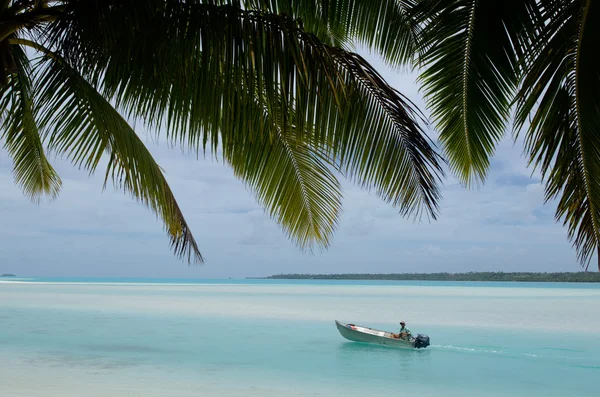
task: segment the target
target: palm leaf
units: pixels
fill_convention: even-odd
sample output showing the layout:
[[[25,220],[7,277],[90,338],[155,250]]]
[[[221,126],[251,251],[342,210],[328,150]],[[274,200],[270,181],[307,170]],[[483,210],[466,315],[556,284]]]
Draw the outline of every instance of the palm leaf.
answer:
[[[436,219],[440,194],[438,186],[440,176],[443,172],[440,166],[441,159],[425,136],[417,121],[419,116],[410,103],[397,91],[387,85],[383,79],[361,56],[329,48],[330,54],[340,69],[343,80],[338,84],[347,91],[338,109],[329,98],[318,98],[319,113],[315,115],[316,131],[313,141],[314,145],[320,147],[333,159],[339,170],[364,188],[375,190],[379,197],[400,209],[401,214],[420,217],[423,212]],[[332,128],[331,120],[337,123],[338,128]],[[341,108],[345,113],[340,117],[337,113]],[[324,84],[322,92],[327,90]]]
[[[531,1],[513,0],[500,2],[471,0],[422,0],[413,11],[418,22],[424,25],[420,44],[425,50],[420,62],[424,69],[420,77],[428,105],[440,131],[440,138],[449,159],[452,170],[467,185],[484,181],[489,165],[489,159],[503,135],[517,81],[518,69],[517,59],[514,47],[518,46],[520,33],[524,26],[521,22],[529,20],[532,7]]]
[[[404,214],[420,214],[422,209],[435,218],[439,196],[440,158],[424,136],[411,104],[387,84],[375,70],[360,56],[325,45],[314,36],[304,32],[297,22],[288,17],[244,10],[235,7],[161,1],[159,5],[129,9],[127,1],[107,6],[104,2],[94,3],[92,12],[74,7],[68,17],[58,22],[49,40],[84,73],[104,87],[104,92],[131,116],[141,118],[151,127],[164,126],[170,140],[197,149],[205,148],[209,142],[213,151],[217,148],[220,134],[223,140],[234,141],[267,133],[275,140],[274,134],[292,135],[295,141],[302,142],[320,151],[320,155],[363,186],[375,189],[381,197],[399,207]],[[252,103],[276,123],[277,128],[257,130],[254,123],[256,110],[248,109],[222,114],[235,103]],[[101,29],[105,21],[113,21],[108,30]],[[297,236],[297,241],[304,241],[304,236]]]
[[[34,71],[40,109],[40,124],[46,126],[45,134],[51,149],[64,154],[77,165],[86,169],[91,173],[95,171],[103,154],[109,154],[105,185],[109,178],[118,186],[149,207],[161,218],[171,239],[171,246],[177,255],[191,262],[202,262],[203,260],[187,223],[160,168],[142,142],[129,125],[104,97],[100,94],[61,57],[25,40],[19,40],[14,43],[29,45],[39,50],[43,50],[40,63]]]
[[[412,60],[417,49],[417,44],[420,28],[414,21],[410,13],[414,5],[415,0],[383,0],[375,2],[367,0],[243,0],[244,5],[249,9],[263,10],[271,13],[289,15],[301,21],[303,27],[309,32],[316,35],[322,42],[344,48],[353,43],[359,44],[379,53],[392,67],[408,63]]]
[[[568,228],[569,237],[573,242],[581,262],[587,270],[590,261],[600,245],[600,178],[600,131],[600,73],[596,64],[596,53],[600,43],[600,6],[591,1],[582,0],[566,2],[542,1],[545,24],[539,29],[532,31],[529,62],[527,66],[517,108],[517,126],[521,128],[532,114],[526,137],[526,149],[529,153],[531,163],[540,170],[545,181],[547,201],[558,198],[556,218],[561,219]]]
[[[278,124],[271,120],[266,112],[260,110],[254,102],[249,104],[235,104],[232,113],[238,110],[251,111],[254,116],[252,130],[260,133],[250,137],[240,134],[223,134],[223,156],[232,167],[236,176],[244,181],[256,195],[258,200],[282,227],[287,235],[302,249],[309,250],[316,245],[327,249],[338,222],[341,211],[341,193],[339,183],[331,171],[331,164],[305,142],[299,141],[292,130],[285,135],[278,130]],[[235,141],[230,140],[233,136],[237,137]],[[226,111],[225,115],[231,114]]]
[[[297,0],[299,1],[261,0],[242,0],[239,2],[246,10],[262,11],[266,13],[284,15],[298,20],[302,27],[313,34],[318,37],[321,42],[334,46],[343,47],[348,45],[346,26],[339,22],[335,23],[328,17],[324,3],[328,1],[317,0],[313,1]],[[235,3],[228,0],[222,0],[217,2],[221,5],[231,5]],[[347,0],[340,0],[343,2]]]
[[[16,183],[21,186],[26,196],[36,203],[44,194],[53,199],[58,195],[62,183],[59,176],[49,162],[44,152],[44,148],[41,141],[36,120],[31,88],[29,62],[24,53],[19,47],[13,47],[12,51],[17,67],[17,73],[10,75],[7,85],[3,87],[2,97],[0,99],[0,108],[5,110],[2,119],[2,133],[1,138],[5,141],[4,145],[14,163],[14,175]]]

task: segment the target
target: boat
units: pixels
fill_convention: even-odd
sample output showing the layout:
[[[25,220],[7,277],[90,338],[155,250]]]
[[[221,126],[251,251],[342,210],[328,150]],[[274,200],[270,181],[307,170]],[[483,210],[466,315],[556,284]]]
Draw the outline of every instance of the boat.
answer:
[[[398,348],[426,348],[429,344],[429,337],[426,335],[419,334],[415,337],[411,337],[407,339],[394,338],[392,332],[383,331],[367,327],[360,326],[353,324],[345,324],[335,320],[336,325],[338,330],[343,337],[351,341],[366,343],[377,344]]]

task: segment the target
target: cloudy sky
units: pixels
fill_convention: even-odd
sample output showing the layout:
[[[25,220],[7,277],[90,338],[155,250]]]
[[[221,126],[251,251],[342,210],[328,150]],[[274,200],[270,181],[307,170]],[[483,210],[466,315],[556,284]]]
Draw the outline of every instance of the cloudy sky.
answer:
[[[234,178],[231,169],[224,164],[191,156],[145,138],[150,150],[163,168],[206,259],[203,266],[189,266],[173,257],[168,245],[168,239],[152,212],[111,187],[102,192],[102,173],[91,177],[56,158],[54,163],[63,180],[63,189],[57,200],[36,205],[29,202],[13,182],[10,159],[0,150],[0,272],[11,272],[23,276],[156,277],[185,277],[196,278],[261,276],[279,273],[308,273],[482,271],[576,271],[580,269],[563,227],[554,221],[555,204],[544,204],[541,180],[527,168],[521,144],[514,143],[509,133],[497,150],[486,184],[482,188],[467,190],[449,174],[444,183],[440,217],[437,221],[417,223],[401,217],[395,210],[372,195],[344,181],[344,213],[331,248],[327,252],[311,254],[302,253],[264,212],[241,182]],[[375,58],[368,56],[388,81],[425,110],[424,104],[413,75],[396,73],[387,69]],[[428,133],[435,138],[435,130]]]

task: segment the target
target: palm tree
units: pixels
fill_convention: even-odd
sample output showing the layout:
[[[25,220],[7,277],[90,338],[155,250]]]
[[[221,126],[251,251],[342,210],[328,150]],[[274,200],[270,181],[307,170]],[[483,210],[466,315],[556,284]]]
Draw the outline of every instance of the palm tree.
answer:
[[[197,151],[222,151],[222,155],[291,238],[303,248],[327,247],[339,217],[341,194],[335,172],[343,174],[399,208],[403,214],[436,216],[441,160],[423,136],[416,109],[384,81],[362,57],[345,50],[356,41],[380,53],[392,67],[409,66],[420,68],[422,87],[452,171],[468,186],[484,182],[496,144],[504,135],[513,114],[515,137],[523,133],[530,165],[541,172],[546,188],[546,200],[558,199],[556,218],[564,221],[585,270],[600,246],[600,103],[600,74],[592,56],[600,38],[597,30],[600,7],[591,0],[367,0],[249,0],[51,1],[1,1],[0,74],[2,81],[2,136],[15,164],[15,179],[33,201],[43,194],[55,197],[61,182],[44,155],[44,148],[65,155],[77,165],[94,173],[103,152],[110,157],[106,177],[152,208],[163,219],[176,253],[198,262],[203,259],[160,169],[125,119],[134,118],[165,134],[170,141]]]
[[[600,42],[600,3],[591,0],[381,0],[376,2],[363,0],[321,0],[312,2],[300,0],[257,0],[246,4],[259,4],[266,9],[286,12],[317,31],[323,22],[342,40],[358,40],[377,51],[394,67],[406,65],[419,69],[422,89],[452,171],[467,187],[484,183],[496,145],[505,135],[509,120],[513,120],[514,137],[524,136],[525,150],[531,167],[540,171],[546,190],[546,201],[557,200],[556,220],[562,220],[577,251],[580,262],[587,270],[592,257],[600,248],[600,69],[595,61]]]
[[[600,69],[595,61],[600,42],[600,4],[591,0],[514,0],[494,1],[458,0],[446,1],[425,0],[412,2],[413,23],[420,27],[419,55],[415,59],[424,68],[421,76],[425,93],[452,168],[467,184],[484,180],[496,144],[503,135],[512,110],[515,134],[524,133],[525,149],[531,166],[541,172],[545,185],[546,201],[558,199],[556,219],[562,220],[575,247],[582,265],[587,270],[591,259],[600,247],[600,95]]]
[[[345,49],[352,39],[387,53],[391,61],[403,62],[410,58],[412,38],[398,43],[408,25],[402,9],[392,5],[385,20],[390,36],[382,36],[375,21],[386,11],[365,1],[339,1],[339,10],[334,1],[138,0],[4,0],[0,2],[0,83],[1,139],[14,164],[15,181],[32,201],[59,195],[61,181],[45,153],[50,151],[68,159],[76,166],[94,174],[103,156],[108,158],[104,184],[112,182],[152,209],[163,221],[175,254],[191,262],[203,262],[199,248],[160,168],[127,120],[136,120],[177,145],[196,151],[220,155],[255,193],[259,202],[302,249],[327,248],[340,216],[341,194],[337,174],[344,175],[398,208],[403,215],[436,217],[442,161],[421,129],[421,117],[412,104],[388,84],[362,57]]]
[[[383,0],[376,2],[361,0],[322,0],[311,10],[307,1],[292,1],[296,7],[289,7],[289,1],[263,0],[272,9],[284,9],[311,27],[324,20],[344,37],[357,38],[381,53],[391,66],[407,65],[419,69],[421,86],[451,169],[467,187],[484,183],[496,145],[505,135],[511,118],[515,137],[523,136],[530,167],[540,171],[545,187],[546,201],[557,200],[556,219],[562,221],[585,269],[600,248],[600,69],[596,61],[596,53],[600,47],[600,2],[591,0]]]

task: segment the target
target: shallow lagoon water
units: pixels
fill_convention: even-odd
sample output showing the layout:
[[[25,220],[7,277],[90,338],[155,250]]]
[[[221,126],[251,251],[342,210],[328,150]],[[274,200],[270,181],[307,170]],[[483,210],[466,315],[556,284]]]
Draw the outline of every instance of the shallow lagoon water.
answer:
[[[193,396],[338,395],[355,396],[376,393],[417,393],[421,396],[597,396],[597,381],[600,377],[600,286],[579,284],[491,285],[484,283],[297,282],[224,280],[205,282],[141,280],[91,282],[87,280],[33,280],[0,283],[0,352],[1,396]],[[334,319],[395,331],[399,319],[406,320],[411,331],[430,335],[432,346],[423,350],[399,350],[344,341],[335,328]]]

